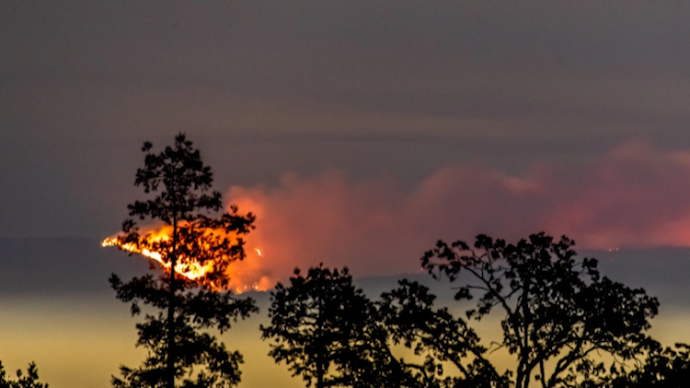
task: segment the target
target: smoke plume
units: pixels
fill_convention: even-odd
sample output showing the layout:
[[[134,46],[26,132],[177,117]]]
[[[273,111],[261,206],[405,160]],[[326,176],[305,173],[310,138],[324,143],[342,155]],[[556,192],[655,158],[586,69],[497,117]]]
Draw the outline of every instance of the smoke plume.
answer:
[[[483,233],[511,241],[541,230],[555,236],[566,235],[575,240],[578,248],[608,249],[621,247],[690,246],[690,202],[685,198],[690,191],[690,151],[664,151],[638,141],[624,144],[581,164],[536,164],[523,175],[517,177],[495,169],[459,165],[442,168],[410,189],[390,178],[379,180],[354,180],[337,171],[327,171],[318,176],[306,178],[287,173],[276,187],[232,187],[228,194],[231,203],[239,205],[241,210],[257,213],[257,229],[248,236],[249,248],[260,247],[265,255],[253,267],[270,279],[286,279],[295,267],[306,268],[321,262],[330,266],[347,266],[357,275],[389,275],[419,271],[419,258],[440,239],[472,241],[476,234]]]

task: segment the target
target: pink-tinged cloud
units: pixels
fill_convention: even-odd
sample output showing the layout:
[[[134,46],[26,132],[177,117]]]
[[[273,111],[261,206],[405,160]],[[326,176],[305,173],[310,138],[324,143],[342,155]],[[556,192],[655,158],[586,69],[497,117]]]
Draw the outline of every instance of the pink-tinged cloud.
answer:
[[[260,247],[264,253],[261,263],[253,263],[254,271],[272,279],[285,280],[295,267],[307,268],[321,262],[330,266],[347,266],[357,275],[399,274],[419,270],[419,257],[439,239],[472,241],[476,234],[483,233],[513,241],[534,232],[543,231],[556,236],[564,234],[574,239],[579,247],[595,248],[690,245],[690,151],[661,151],[641,142],[630,142],[580,165],[536,165],[524,176],[512,176],[500,171],[474,166],[451,166],[434,173],[410,190],[391,179],[355,181],[336,171],[329,171],[309,179],[287,174],[277,187],[231,188],[227,197],[245,211],[257,213],[257,229],[247,238],[249,248]]]

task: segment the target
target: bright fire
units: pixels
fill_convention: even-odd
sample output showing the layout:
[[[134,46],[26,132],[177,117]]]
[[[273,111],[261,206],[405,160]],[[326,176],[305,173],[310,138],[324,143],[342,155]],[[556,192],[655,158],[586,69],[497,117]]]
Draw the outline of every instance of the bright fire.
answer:
[[[255,248],[256,255],[247,253],[247,257],[242,261],[236,261],[229,266],[227,275],[229,279],[229,288],[239,294],[250,290],[267,291],[273,284],[272,280],[260,273],[261,266],[257,261],[263,260],[263,254],[259,248]],[[214,269],[213,261],[202,265],[198,262],[183,257],[179,257],[175,267],[175,272],[191,280],[203,279],[206,274]],[[157,262],[166,270],[170,271],[171,263],[164,261],[160,252],[152,251],[145,248],[140,250],[135,244],[129,243],[122,244],[116,236],[102,240],[102,247],[116,246],[123,250],[139,254]],[[145,233],[147,242],[152,243],[169,240],[173,229],[169,226],[165,226],[159,229]],[[206,284],[213,289],[219,289],[215,284]]]

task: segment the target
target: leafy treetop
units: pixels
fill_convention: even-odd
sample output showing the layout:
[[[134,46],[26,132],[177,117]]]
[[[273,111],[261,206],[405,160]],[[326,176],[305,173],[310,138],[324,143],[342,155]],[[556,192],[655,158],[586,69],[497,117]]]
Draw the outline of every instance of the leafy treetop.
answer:
[[[595,259],[576,260],[576,253],[572,248],[574,242],[565,236],[556,241],[550,236],[540,233],[511,245],[500,239],[495,240],[485,235],[479,235],[472,248],[462,240],[449,244],[441,241],[422,258],[422,265],[435,277],[443,275],[462,284],[454,295],[457,300],[478,297],[476,307],[467,311],[467,317],[480,320],[496,308],[502,310],[503,341],[499,345],[518,358],[514,384],[518,388],[528,388],[533,377],[543,387],[569,387],[581,380],[591,380],[604,375],[606,370],[597,355],[609,354],[616,360],[634,360],[657,344],[645,333],[650,327],[649,319],[658,314],[658,300],[647,295],[643,289],[634,289],[601,276]],[[553,367],[545,367],[548,361]]]

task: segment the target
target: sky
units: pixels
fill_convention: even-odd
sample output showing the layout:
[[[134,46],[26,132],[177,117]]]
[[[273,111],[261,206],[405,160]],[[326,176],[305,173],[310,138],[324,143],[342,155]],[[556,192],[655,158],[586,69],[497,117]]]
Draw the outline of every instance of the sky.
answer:
[[[690,3],[675,1],[492,2],[332,1],[273,2],[269,1],[65,1],[57,2],[26,1],[0,2],[0,247],[2,265],[17,274],[27,256],[34,267],[51,262],[51,249],[66,265],[48,265],[35,289],[18,280],[3,288],[5,294],[38,298],[55,292],[38,285],[51,282],[66,295],[99,293],[98,281],[112,271],[136,272],[137,265],[129,267],[83,248],[117,232],[127,215],[126,205],[144,196],[133,184],[135,171],[143,164],[142,143],[150,139],[157,150],[173,142],[176,133],[185,132],[214,171],[215,186],[227,201],[257,214],[257,228],[248,241],[250,248],[261,248],[265,255],[245,264],[254,273],[248,282],[285,279],[295,266],[316,265],[349,266],[356,276],[391,276],[418,271],[418,258],[439,239],[471,241],[478,232],[512,240],[540,231],[574,238],[579,249],[649,252],[690,248],[690,207],[685,194],[690,191],[690,57]],[[74,246],[88,253],[70,260]],[[36,251],[17,249],[17,245],[33,245]]]
[[[644,144],[661,154],[690,149],[687,111],[690,54],[686,49],[690,5],[680,2],[568,2],[531,1],[527,3],[463,2],[429,5],[403,1],[395,3],[371,1],[277,3],[210,1],[200,5],[189,2],[24,2],[0,4],[0,114],[1,202],[0,236],[20,237],[82,236],[100,238],[111,233],[126,215],[126,205],[142,194],[133,187],[134,171],[143,163],[139,147],[146,139],[161,147],[171,143],[176,132],[187,132],[216,173],[216,189],[226,192],[230,187],[286,189],[281,179],[288,173],[313,183],[332,170],[344,175],[350,184],[389,178],[398,181],[402,190],[413,191],[443,169],[480,167],[518,178],[540,165],[589,163],[632,141]]]

